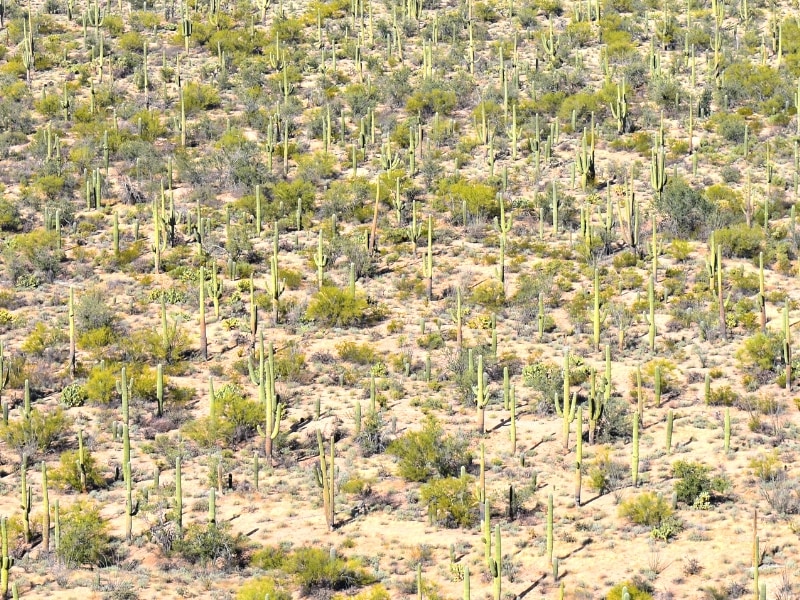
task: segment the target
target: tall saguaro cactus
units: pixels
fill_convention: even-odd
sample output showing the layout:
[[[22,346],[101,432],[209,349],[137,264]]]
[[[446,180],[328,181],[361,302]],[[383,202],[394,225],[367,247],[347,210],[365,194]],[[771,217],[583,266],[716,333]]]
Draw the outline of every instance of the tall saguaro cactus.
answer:
[[[7,526],[7,518],[3,516],[0,520],[0,535],[2,542],[2,553],[0,557],[0,598],[5,600],[8,596],[9,572],[14,563],[14,559],[9,554],[9,548]]]
[[[477,427],[480,434],[485,433],[485,409],[488,404],[490,398],[485,381],[485,375],[483,367],[483,356],[479,354],[477,368],[477,385],[473,386],[478,414]]]
[[[323,508],[329,531],[335,530],[335,468],[334,464],[335,454],[335,440],[331,436],[330,445],[330,462],[326,458],[323,440],[321,432],[317,430],[317,439],[319,451],[319,463],[316,467],[315,471],[318,484],[322,489],[323,499]]]
[[[259,427],[259,433],[265,438],[265,455],[271,462],[273,449],[273,442],[278,435],[281,421],[284,413],[284,403],[278,402],[275,390],[275,375],[274,354],[271,344],[269,348],[269,356],[265,355],[263,331],[260,336],[258,353],[259,357],[258,370],[254,366],[252,357],[248,357],[248,370],[252,383],[258,386],[259,392],[259,400],[265,411],[264,428]]]

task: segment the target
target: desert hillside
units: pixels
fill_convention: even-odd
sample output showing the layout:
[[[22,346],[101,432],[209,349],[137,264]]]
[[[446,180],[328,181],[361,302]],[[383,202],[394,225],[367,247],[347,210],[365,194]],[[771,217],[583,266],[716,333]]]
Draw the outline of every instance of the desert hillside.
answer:
[[[204,1],[1,0],[0,28],[0,598],[103,599],[484,599],[798,599],[800,550],[800,381],[797,201],[800,184],[800,8],[796,2],[604,0]]]

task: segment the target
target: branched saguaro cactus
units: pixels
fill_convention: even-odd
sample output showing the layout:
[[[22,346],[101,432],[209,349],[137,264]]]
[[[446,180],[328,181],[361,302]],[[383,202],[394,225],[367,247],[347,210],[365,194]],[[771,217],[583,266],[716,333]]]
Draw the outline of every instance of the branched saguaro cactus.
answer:
[[[321,432],[317,430],[317,437],[319,452],[319,464],[316,466],[315,471],[318,485],[322,488],[323,498],[323,508],[327,525],[330,531],[335,530],[335,468],[334,464],[335,456],[335,440],[331,436],[330,445],[330,458],[329,463],[326,458],[323,440]]]
[[[625,79],[623,76],[621,85],[617,83],[617,92],[616,99],[610,103],[610,107],[612,115],[616,121],[618,134],[622,134],[626,131],[628,123],[628,104],[626,90]]]
[[[557,415],[562,418],[563,445],[565,450],[569,448],[569,436],[570,424],[576,417],[577,394],[570,394],[570,352],[568,347],[565,352],[563,372],[563,390],[561,403],[559,402],[558,395],[555,396],[554,403]]]
[[[595,155],[594,126],[593,115],[592,118],[592,126],[590,132],[591,141],[587,141],[587,133],[584,128],[581,149],[576,154],[576,159],[575,164],[577,172],[581,175],[582,188],[585,190],[589,186],[594,184],[595,176]]]
[[[258,430],[265,440],[265,455],[271,462],[273,449],[273,443],[279,433],[281,420],[284,414],[284,403],[278,402],[275,390],[275,374],[274,355],[272,345],[269,346],[269,355],[265,356],[263,333],[261,333],[259,343],[259,362],[257,371],[254,365],[252,357],[248,357],[248,370],[252,383],[258,386],[259,392],[259,400],[265,411],[265,419],[263,429],[259,426]]]
[[[666,185],[668,177],[667,176],[665,150],[663,146],[655,147],[651,150],[651,180],[650,178],[651,187],[658,197],[660,197]]]
[[[619,210],[619,219],[622,230],[625,243],[636,251],[638,251],[639,241],[640,221],[639,216],[639,206],[633,188],[633,178],[631,174],[626,183],[623,203]]]

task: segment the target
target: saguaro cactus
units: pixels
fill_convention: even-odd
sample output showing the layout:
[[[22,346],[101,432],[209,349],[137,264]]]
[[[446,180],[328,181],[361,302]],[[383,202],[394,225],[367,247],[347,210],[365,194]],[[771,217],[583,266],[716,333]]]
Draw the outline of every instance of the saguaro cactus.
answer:
[[[205,274],[205,270],[203,266],[200,266],[199,273],[199,325],[200,347],[201,360],[206,361],[208,357],[207,344],[206,321],[206,302],[205,295],[206,289]]]
[[[317,276],[318,288],[321,289],[323,285],[323,270],[328,262],[328,256],[323,251],[323,237],[322,230],[320,230],[318,236],[318,247],[316,253],[312,256],[317,269]]]
[[[284,414],[284,403],[278,402],[274,384],[275,379],[274,358],[272,346],[270,344],[268,357],[265,356],[263,335],[263,331],[260,336],[259,347],[259,363],[257,372],[254,367],[252,357],[248,357],[248,369],[251,380],[254,385],[258,385],[259,393],[259,400],[265,411],[265,420],[263,429],[259,426],[259,433],[265,438],[265,456],[271,461],[274,439],[278,436],[281,420]]]
[[[49,552],[50,540],[50,510],[49,499],[48,480],[46,462],[42,460],[41,464],[42,476],[42,503],[43,507],[42,520],[42,548],[44,552]]]
[[[494,600],[501,600],[502,563],[501,538],[500,525],[496,523],[494,533],[495,540],[494,543],[494,557],[490,559],[490,571],[493,578],[494,590]]]
[[[575,454],[575,493],[574,497],[576,506],[581,506],[582,475],[583,449],[582,439],[583,435],[582,428],[583,410],[581,406],[577,411],[577,440]]]
[[[176,456],[175,479],[175,515],[179,536],[182,537],[183,531],[183,508],[182,485],[181,456]]]
[[[432,300],[433,267],[432,240],[433,222],[430,214],[428,217],[428,228],[427,233],[428,241],[427,252],[423,259],[423,274],[426,280],[426,296],[428,301]]]
[[[477,385],[473,386],[478,414],[477,427],[480,434],[485,433],[485,409],[488,404],[490,398],[485,381],[485,375],[483,367],[483,356],[479,354],[477,369]]]
[[[9,548],[7,528],[7,518],[3,516],[0,520],[0,536],[2,540],[2,554],[0,557],[0,597],[5,600],[8,595],[9,572],[14,563],[14,559],[9,554]]]
[[[553,555],[554,538],[553,535],[553,514],[554,510],[553,505],[553,493],[551,492],[548,496],[546,528],[546,550],[549,563],[552,563]]]
[[[562,401],[560,403],[557,394],[554,399],[554,402],[557,415],[562,418],[563,425],[562,427],[564,450],[568,449],[569,445],[569,435],[570,423],[575,419],[577,402],[577,394],[570,394],[570,367],[569,362],[570,352],[568,347],[565,352],[563,372],[564,386],[562,397]]]
[[[319,463],[315,469],[316,476],[318,485],[322,488],[323,498],[323,508],[329,531],[333,531],[335,527],[335,468],[334,464],[335,454],[335,442],[332,436],[330,443],[330,463],[326,459],[324,445],[321,432],[317,430],[317,437],[319,452]]]
[[[633,418],[633,437],[632,454],[631,467],[632,483],[633,487],[638,487],[639,463],[639,417],[637,413],[634,413]]]

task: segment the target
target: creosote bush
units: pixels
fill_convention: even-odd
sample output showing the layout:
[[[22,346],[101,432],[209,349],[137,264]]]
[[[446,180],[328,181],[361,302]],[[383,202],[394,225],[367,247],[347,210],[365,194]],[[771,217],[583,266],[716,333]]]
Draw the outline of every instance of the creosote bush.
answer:
[[[332,286],[323,286],[311,299],[306,312],[306,318],[324,326],[345,326],[356,325],[367,319],[368,305],[365,297],[358,292],[353,297],[348,291]]]
[[[66,508],[61,510],[60,519],[61,534],[60,543],[57,553],[60,559],[73,566],[88,565],[96,566],[101,565],[108,559],[110,552],[110,538],[107,522],[101,517],[99,505],[91,501],[79,501]]]
[[[425,418],[422,430],[409,432],[395,440],[389,445],[388,452],[399,459],[399,475],[410,481],[424,481],[433,477],[449,477],[457,475],[461,466],[469,466],[473,458],[467,449],[469,441],[462,436],[454,436],[445,433],[442,427],[434,417],[429,416]]]
[[[619,515],[627,518],[634,523],[654,527],[658,526],[666,519],[672,515],[672,509],[667,501],[660,495],[650,492],[645,492],[634,497],[626,499],[621,504],[619,510]]]
[[[271,577],[262,577],[252,580],[244,584],[237,593],[236,600],[263,600],[268,597],[271,600],[291,600],[291,595]]]
[[[235,535],[231,533],[229,524],[203,523],[191,523],[185,527],[183,538],[175,542],[172,549],[190,563],[205,566],[212,564],[217,568],[231,568],[242,564],[246,541],[245,537],[240,534]]]
[[[474,478],[467,476],[462,477],[447,477],[436,479],[423,485],[420,490],[420,497],[423,504],[427,506],[429,516],[432,522],[445,527],[470,527],[478,520],[478,502],[474,490]]]

